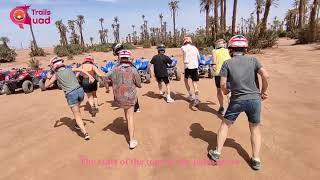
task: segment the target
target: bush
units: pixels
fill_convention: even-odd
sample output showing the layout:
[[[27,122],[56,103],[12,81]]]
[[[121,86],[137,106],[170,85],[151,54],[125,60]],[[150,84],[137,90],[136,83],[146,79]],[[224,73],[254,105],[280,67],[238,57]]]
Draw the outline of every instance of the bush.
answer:
[[[84,52],[88,52],[89,49],[81,46],[81,45],[76,44],[72,44],[70,45],[64,46],[58,45],[54,47],[54,52],[57,56],[61,57],[70,56],[81,54]]]
[[[28,62],[28,66],[33,69],[38,69],[40,67],[40,63],[39,60],[35,59],[37,58],[32,57]]]
[[[90,51],[91,50],[98,52],[107,52],[111,51],[111,49],[109,45],[105,44],[97,44],[99,45],[94,45],[90,47]]]
[[[10,62],[14,61],[17,55],[15,51],[15,50],[9,48],[4,46],[5,45],[0,45],[0,62]]]
[[[280,30],[277,32],[279,37],[287,37],[287,32],[285,31],[280,31]]]
[[[302,44],[306,44],[312,42],[312,35],[310,31],[309,32],[309,28],[304,28],[298,32],[298,37],[297,35],[298,40],[297,43]]]
[[[31,52],[29,54],[30,57],[41,56],[46,56],[46,55],[45,51],[41,48],[36,48],[38,49],[31,49]]]
[[[123,45],[125,49],[132,50],[130,49],[135,49],[136,47],[131,43],[124,43]]]
[[[248,50],[250,51],[254,49],[262,49],[270,47],[272,47],[277,44],[278,38],[279,38],[277,33],[275,31],[269,30],[262,36],[260,37],[255,33],[249,33],[245,36],[248,38],[249,42],[249,46]]]
[[[143,44],[143,48],[151,48],[151,46],[152,46],[150,41],[145,41]]]

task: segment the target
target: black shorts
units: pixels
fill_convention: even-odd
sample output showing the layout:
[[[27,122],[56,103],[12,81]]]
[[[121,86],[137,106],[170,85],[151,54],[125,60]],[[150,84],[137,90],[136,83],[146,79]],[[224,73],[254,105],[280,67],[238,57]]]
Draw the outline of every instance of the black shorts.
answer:
[[[83,87],[84,92],[89,93],[97,91],[98,87],[98,83],[96,79],[93,83],[89,83],[89,79],[88,78],[84,78],[81,82],[81,86]]]
[[[191,78],[193,82],[194,81],[199,81],[199,76],[198,69],[185,69],[185,73],[184,76],[185,74],[185,79]]]
[[[169,78],[167,77],[156,77],[157,82],[159,83],[164,82],[165,84],[169,84]]]

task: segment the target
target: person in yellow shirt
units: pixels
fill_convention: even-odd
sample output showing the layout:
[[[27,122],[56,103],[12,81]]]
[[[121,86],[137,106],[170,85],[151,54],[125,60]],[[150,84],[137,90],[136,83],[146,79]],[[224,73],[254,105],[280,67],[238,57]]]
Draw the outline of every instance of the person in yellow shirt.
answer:
[[[223,64],[226,60],[231,59],[229,52],[229,51],[227,48],[227,44],[225,40],[221,39],[218,39],[215,44],[215,48],[217,48],[212,51],[212,56],[214,60],[215,82],[217,89],[217,96],[219,103],[220,106],[218,111],[222,116],[224,111],[223,102],[223,93],[220,86],[220,71]]]

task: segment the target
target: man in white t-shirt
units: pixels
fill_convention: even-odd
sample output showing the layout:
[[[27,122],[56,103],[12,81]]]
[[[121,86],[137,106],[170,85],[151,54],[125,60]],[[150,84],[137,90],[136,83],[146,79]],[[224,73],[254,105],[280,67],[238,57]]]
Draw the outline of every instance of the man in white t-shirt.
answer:
[[[185,78],[184,80],[186,88],[189,94],[189,98],[192,102],[193,100],[193,105],[196,106],[200,103],[198,86],[199,76],[198,69],[200,56],[199,52],[197,48],[191,44],[193,42],[192,41],[191,37],[185,37],[184,40],[184,46],[180,47],[183,53],[183,59],[185,71],[184,74],[185,74]],[[191,77],[195,95],[194,97],[191,91],[188,80]]]

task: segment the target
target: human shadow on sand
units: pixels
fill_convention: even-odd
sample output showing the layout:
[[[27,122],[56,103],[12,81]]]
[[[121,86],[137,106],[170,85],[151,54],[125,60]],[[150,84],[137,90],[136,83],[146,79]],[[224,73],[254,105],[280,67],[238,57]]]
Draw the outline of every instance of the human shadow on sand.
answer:
[[[208,131],[203,128],[201,124],[197,123],[193,123],[190,127],[190,131],[191,130],[189,134],[192,138],[199,139],[200,139],[208,143],[207,151],[212,150],[210,149],[215,149],[217,145],[216,141],[217,137],[217,134],[211,131]],[[225,142],[224,147],[230,147],[236,149],[238,153],[248,164],[250,167],[250,157],[249,155],[243,147],[233,139],[229,138],[227,138]]]
[[[111,108],[115,108],[113,109],[116,110],[120,109],[120,108],[117,103],[113,100],[109,101],[107,101],[105,102],[111,105]]]
[[[124,136],[128,144],[129,142],[129,136],[128,131],[127,122],[123,117],[119,117],[117,118],[111,123],[107,126],[102,129],[103,131],[107,131],[109,130],[115,133],[115,134],[122,135]]]
[[[84,108],[84,111],[90,111],[90,107],[91,107],[88,101],[87,101],[85,105],[80,105],[80,108]],[[98,107],[102,106],[104,103],[100,103],[99,105],[98,103]]]
[[[148,91],[147,93],[142,95],[143,96],[145,96],[156,99],[162,99],[164,98],[160,96],[162,95],[157,94],[152,91]]]
[[[63,126],[67,126],[70,130],[76,133],[81,137],[84,135],[82,134],[81,130],[77,130],[75,127],[76,123],[75,119],[72,119],[68,117],[63,117],[61,118],[55,122],[54,127],[55,128]],[[95,123],[94,121],[86,119],[83,119],[81,120],[86,121],[93,124],[94,123]],[[84,122],[84,126],[85,125],[87,124]]]

